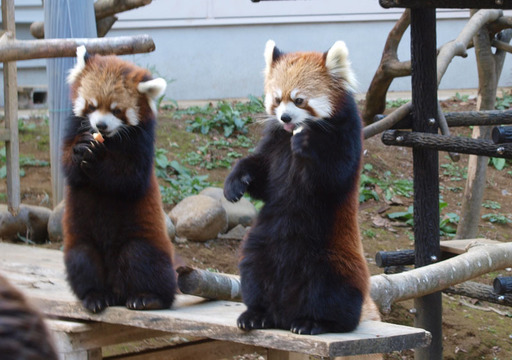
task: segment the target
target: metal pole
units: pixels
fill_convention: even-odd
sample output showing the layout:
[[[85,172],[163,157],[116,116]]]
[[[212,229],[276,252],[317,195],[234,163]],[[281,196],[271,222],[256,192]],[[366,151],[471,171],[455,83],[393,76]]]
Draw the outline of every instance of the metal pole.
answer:
[[[436,28],[436,18],[435,9],[425,9],[413,8],[411,12],[411,43],[412,77],[413,118],[412,129],[418,132],[437,133],[438,129],[437,113]],[[437,150],[413,149],[414,185],[415,263],[417,267],[424,266],[437,261],[440,257],[439,232],[439,195],[438,154]],[[442,313],[441,292],[415,299],[415,307],[416,311],[415,326],[431,332],[432,336],[431,346],[415,350],[415,359],[422,360],[431,360],[442,359]]]
[[[50,123],[50,143],[51,161],[52,193],[53,207],[57,206],[63,197],[64,179],[60,165],[61,155],[61,142],[66,121],[71,113],[71,103],[69,93],[69,88],[66,82],[68,70],[74,66],[75,58],[55,58],[47,60],[48,90],[48,104]],[[73,1],[65,0],[46,0],[44,4],[45,8],[45,38],[93,38],[97,36],[94,8],[94,0]]]

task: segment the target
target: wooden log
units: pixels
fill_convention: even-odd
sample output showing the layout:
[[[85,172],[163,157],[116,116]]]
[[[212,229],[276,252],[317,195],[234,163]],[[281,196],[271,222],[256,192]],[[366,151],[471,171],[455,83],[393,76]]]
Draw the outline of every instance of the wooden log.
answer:
[[[512,124],[512,110],[507,110],[503,111],[499,110],[494,110],[490,111],[477,111],[455,112],[448,112],[444,113],[448,127],[458,127],[481,126],[491,126]],[[412,125],[412,115],[409,114],[392,126],[391,129],[411,129]],[[374,124],[385,119],[386,115],[378,114],[375,117]]]
[[[509,293],[511,293],[511,297],[512,295],[512,277],[498,277],[494,279],[493,284],[494,292],[501,295]]]
[[[501,305],[512,306],[512,294],[500,295],[496,294],[493,290],[492,286],[479,283],[475,282],[468,281],[466,282],[449,287],[443,290],[444,293],[456,295],[466,296],[471,298]]]
[[[502,127],[494,127],[492,130],[492,139],[495,144],[507,143],[511,143],[512,141],[512,126],[504,126]]]
[[[395,7],[404,8],[456,8],[467,9],[471,8],[482,9],[512,9],[512,0],[379,0],[380,5],[384,8],[397,8]]]
[[[406,249],[408,250],[390,251],[381,251],[377,252],[375,259],[377,266],[381,267],[394,266],[413,265],[415,260],[415,251],[412,249]]]
[[[94,3],[94,10],[96,22],[99,27],[100,20],[102,20],[109,17],[113,17],[115,14],[150,4],[152,0],[121,0],[123,1],[115,0],[99,0]],[[33,36],[38,39],[42,39],[45,37],[44,26],[44,22],[33,22],[30,27],[30,31]],[[97,31],[99,36],[104,36],[101,31]]]
[[[0,62],[44,58],[49,58],[72,57],[76,57],[76,48],[81,45],[86,45],[88,52],[105,55],[112,54],[120,55],[151,52],[155,50],[155,45],[151,37],[147,35],[139,35],[135,36],[126,36],[103,38],[88,38],[29,40],[13,40],[0,42]]]
[[[382,140],[384,144],[389,145],[402,146],[416,148],[434,149],[440,151],[447,151],[493,157],[504,158],[512,158],[512,144],[504,144],[496,145],[490,140],[474,139],[463,137],[448,136],[432,134],[394,130],[387,130],[382,135]]]
[[[210,299],[222,300],[241,301],[240,277],[221,273],[215,273],[199,269],[195,269],[187,266],[182,266],[177,269],[178,277],[178,285],[181,291],[185,294],[191,294]]]

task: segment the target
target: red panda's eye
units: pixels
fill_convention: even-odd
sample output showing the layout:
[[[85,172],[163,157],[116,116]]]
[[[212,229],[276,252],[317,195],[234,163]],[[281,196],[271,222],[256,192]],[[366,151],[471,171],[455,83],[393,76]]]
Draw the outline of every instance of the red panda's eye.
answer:
[[[281,101],[282,100],[278,97],[275,97],[274,100],[277,105],[279,105]]]
[[[88,105],[88,109],[90,112],[94,112],[96,109],[96,107],[94,105],[90,104]]]
[[[297,106],[299,106],[303,104],[304,103],[304,99],[302,98],[297,98],[294,100],[294,104]]]
[[[117,116],[121,115],[121,110],[117,108],[116,108],[112,110],[112,114],[117,117]]]

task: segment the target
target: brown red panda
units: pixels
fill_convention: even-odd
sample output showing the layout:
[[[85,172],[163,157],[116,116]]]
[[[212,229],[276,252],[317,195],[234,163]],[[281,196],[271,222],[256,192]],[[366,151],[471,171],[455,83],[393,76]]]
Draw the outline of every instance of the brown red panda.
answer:
[[[268,41],[265,51],[265,106],[269,118],[262,138],[254,152],[237,163],[225,181],[224,192],[227,200],[236,201],[246,192],[265,203],[243,244],[240,268],[243,300],[248,309],[238,318],[238,326],[243,329],[280,328],[301,334],[317,334],[327,332],[346,332],[354,330],[362,319],[379,319],[378,311],[369,296],[369,272],[361,244],[358,222],[358,195],[362,145],[362,129],[361,120],[352,93],[355,82],[348,58],[348,51],[344,42],[338,41],[325,53],[308,52],[284,53],[277,49],[273,41]]]
[[[173,248],[167,233],[159,188],[154,170],[155,100],[165,91],[166,81],[160,78],[154,79],[148,71],[115,56],[88,55],[83,46],[77,49],[77,63],[68,76],[73,107],[73,115],[69,118],[64,138],[62,164],[66,178],[65,209],[63,220],[64,244],[64,255],[68,281],[72,289],[86,308],[93,312],[99,312],[110,305],[124,305],[131,309],[157,309],[170,307],[173,302],[176,290],[176,280],[173,265]],[[92,135],[97,132],[101,133],[104,142],[96,141]]]

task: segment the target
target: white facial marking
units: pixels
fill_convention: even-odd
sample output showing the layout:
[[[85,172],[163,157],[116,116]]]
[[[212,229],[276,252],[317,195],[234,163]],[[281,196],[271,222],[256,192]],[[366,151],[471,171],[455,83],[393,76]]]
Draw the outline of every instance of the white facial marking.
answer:
[[[321,118],[326,118],[331,116],[332,111],[332,107],[328,97],[326,96],[320,96],[322,97],[312,98],[308,100],[308,105],[315,110],[316,114]]]
[[[80,95],[75,99],[73,106],[73,112],[75,116],[83,116],[85,108],[86,102],[84,98]]]
[[[98,102],[95,98],[91,98],[91,103],[92,103],[94,107],[98,107]]]
[[[298,125],[305,121],[310,115],[306,110],[299,108],[292,103],[294,102],[281,102],[279,106],[275,109],[277,118],[283,126],[284,129],[290,132]],[[280,119],[285,114],[291,118],[291,122],[286,123]]]
[[[106,129],[102,130],[103,134],[107,136],[111,136],[115,134],[119,128],[123,125],[122,121],[110,113],[104,113],[98,110],[92,112],[88,117],[91,125],[95,130],[99,131],[97,126],[100,122],[106,125]]]
[[[137,113],[133,108],[130,108],[126,110],[126,113],[125,113],[129,124],[133,126],[135,126],[139,124],[138,114]]]
[[[295,135],[303,131],[304,127],[302,126],[300,126],[296,128],[293,131],[293,135]]]
[[[117,106],[118,105],[117,102],[112,102],[110,106],[110,110],[114,110]]]
[[[301,97],[299,94],[299,90],[297,89],[295,89],[291,91],[290,95],[291,99],[295,100],[296,98]]]

